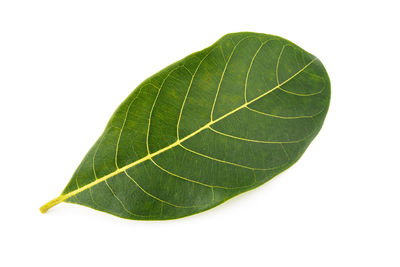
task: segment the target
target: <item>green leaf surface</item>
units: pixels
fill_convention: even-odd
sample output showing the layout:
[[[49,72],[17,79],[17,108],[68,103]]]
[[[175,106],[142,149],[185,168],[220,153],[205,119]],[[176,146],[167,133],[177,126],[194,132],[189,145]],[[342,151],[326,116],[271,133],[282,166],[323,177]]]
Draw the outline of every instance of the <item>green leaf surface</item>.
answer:
[[[163,69],[140,84],[116,110],[101,136],[87,154],[60,196],[41,207],[42,212],[63,201],[80,204],[124,218],[143,220],[159,220],[180,218],[207,210],[239,194],[261,185],[296,162],[319,131],[326,115],[330,99],[330,85],[329,78],[321,62],[315,57],[294,44],[280,37],[264,34],[243,32],[226,35],[209,47],[193,54]]]

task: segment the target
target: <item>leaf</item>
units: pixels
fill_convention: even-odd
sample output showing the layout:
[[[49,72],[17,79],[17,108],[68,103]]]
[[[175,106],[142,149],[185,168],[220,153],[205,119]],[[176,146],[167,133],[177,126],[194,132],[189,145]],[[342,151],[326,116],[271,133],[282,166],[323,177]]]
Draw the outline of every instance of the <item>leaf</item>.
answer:
[[[261,185],[296,162],[321,128],[328,109],[330,98],[330,83],[327,73],[319,60],[296,45],[280,37],[255,33],[235,33],[226,35],[209,47],[193,54],[165,68],[140,84],[117,109],[100,137],[86,155],[61,195],[40,208],[42,212],[61,202],[76,203],[128,219],[151,220],[175,219],[204,211],[222,203],[232,197]]]

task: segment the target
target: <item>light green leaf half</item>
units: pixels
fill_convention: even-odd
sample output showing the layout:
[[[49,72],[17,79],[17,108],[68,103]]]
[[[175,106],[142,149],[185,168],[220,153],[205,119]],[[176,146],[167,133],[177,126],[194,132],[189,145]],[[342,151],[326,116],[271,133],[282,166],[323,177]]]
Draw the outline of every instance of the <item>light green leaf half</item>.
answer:
[[[245,32],[226,35],[209,47],[193,54],[167,67],[146,80],[136,88],[118,108],[110,120],[101,136],[87,154],[60,196],[41,207],[42,212],[61,202],[76,203],[128,219],[151,220],[175,219],[204,211],[222,203],[232,197],[261,185],[296,162],[321,128],[328,109],[330,98],[330,82],[324,67],[318,59],[291,42],[276,36]]]

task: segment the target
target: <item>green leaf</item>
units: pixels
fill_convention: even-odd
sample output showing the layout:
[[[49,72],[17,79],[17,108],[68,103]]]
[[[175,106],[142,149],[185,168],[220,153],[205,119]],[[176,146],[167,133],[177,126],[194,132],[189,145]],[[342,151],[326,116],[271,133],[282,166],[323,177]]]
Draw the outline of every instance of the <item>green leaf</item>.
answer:
[[[62,194],[42,207],[42,212],[61,202],[76,203],[128,219],[151,220],[175,219],[204,211],[222,203],[232,197],[261,185],[296,162],[321,128],[328,109],[330,98],[330,83],[327,73],[319,60],[293,43],[276,36],[245,32],[226,35],[209,47],[193,54],[165,68],[140,84],[117,109],[100,137],[84,158]]]

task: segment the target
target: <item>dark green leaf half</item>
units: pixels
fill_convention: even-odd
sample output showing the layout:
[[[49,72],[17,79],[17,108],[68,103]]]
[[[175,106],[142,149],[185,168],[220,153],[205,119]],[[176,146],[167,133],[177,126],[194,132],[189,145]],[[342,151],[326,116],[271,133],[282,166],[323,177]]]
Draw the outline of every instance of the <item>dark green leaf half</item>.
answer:
[[[324,67],[318,59],[291,42],[276,36],[254,33],[234,33],[226,35],[209,47],[193,54],[167,67],[140,84],[117,109],[100,137],[87,154],[60,196],[42,207],[43,212],[52,206],[63,201],[80,204],[124,218],[146,220],[159,220],[179,218],[207,210],[241,193],[261,185],[296,162],[321,128],[328,109],[330,98],[330,82]]]

